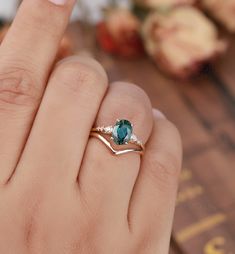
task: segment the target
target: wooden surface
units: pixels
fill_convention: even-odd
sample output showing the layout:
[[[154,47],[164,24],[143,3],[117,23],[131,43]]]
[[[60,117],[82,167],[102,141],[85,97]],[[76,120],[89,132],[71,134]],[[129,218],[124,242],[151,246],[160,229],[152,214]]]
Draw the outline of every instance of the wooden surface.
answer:
[[[118,59],[102,52],[96,45],[94,34],[91,30],[82,28],[77,24],[72,24],[68,32],[76,45],[77,52],[89,52],[103,64],[109,75],[110,81],[121,80],[126,80],[136,83],[146,91],[152,102],[153,106],[163,111],[177,126],[182,134],[184,149],[184,163],[177,204],[172,240],[171,254],[235,254],[235,99],[235,36],[229,36],[231,43],[227,54],[211,67],[207,67],[200,76],[190,81],[184,82],[175,81],[163,75],[150,60],[146,57],[137,61],[130,61]]]

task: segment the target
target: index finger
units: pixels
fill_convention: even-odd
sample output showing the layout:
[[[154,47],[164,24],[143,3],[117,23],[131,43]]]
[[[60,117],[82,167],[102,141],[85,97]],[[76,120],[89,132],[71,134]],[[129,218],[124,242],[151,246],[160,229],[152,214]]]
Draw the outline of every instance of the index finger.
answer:
[[[48,73],[57,53],[59,45],[67,25],[75,0],[24,0],[21,5],[10,29],[0,47],[0,68],[3,69],[15,67],[15,68],[26,69],[40,80],[47,78]]]
[[[66,28],[73,5],[76,0],[24,0],[12,25],[8,33],[0,47],[0,138],[1,142],[0,151],[0,185],[5,185],[10,180],[18,162],[28,136],[43,94],[51,68],[56,56],[60,42]]]

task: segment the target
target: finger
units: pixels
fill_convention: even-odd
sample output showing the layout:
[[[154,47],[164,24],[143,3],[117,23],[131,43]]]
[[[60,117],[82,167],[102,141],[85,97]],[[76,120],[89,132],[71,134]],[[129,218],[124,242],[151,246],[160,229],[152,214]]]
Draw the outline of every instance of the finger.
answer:
[[[146,152],[143,158],[140,173],[138,177],[130,204],[129,216],[130,222],[130,227],[131,231],[137,234],[152,236],[149,243],[146,243],[150,246],[153,245],[153,250],[161,241],[161,245],[165,248],[169,247],[170,233],[171,232],[178,182],[178,178],[181,167],[182,154],[181,141],[179,134],[174,125],[164,118],[163,115],[155,111],[155,122],[152,135],[147,146]],[[167,253],[166,249],[160,249],[158,253]]]
[[[24,69],[33,74],[40,80],[47,78],[47,74],[56,56],[60,42],[68,22],[75,0],[64,0],[64,5],[53,4],[51,0],[24,0],[21,5],[12,25],[0,47],[0,63],[1,71],[7,71],[10,69]]]
[[[72,7],[74,0],[69,1],[63,6],[57,6],[46,0],[24,0],[21,7],[11,28],[0,48],[0,138],[1,142],[0,151],[0,185],[8,182],[16,166],[30,129],[41,99],[46,83],[50,69],[57,51],[59,43],[64,32]]]
[[[54,186],[54,182],[62,185],[69,184],[77,187],[77,175],[86,145],[101,102],[107,87],[107,77],[101,66],[95,60],[78,57],[72,57],[58,64],[51,77],[36,118],[29,138],[16,171],[14,181],[18,182],[20,186],[34,185],[38,183]],[[24,169],[26,164],[28,170]]]
[[[118,156],[111,154],[109,150],[99,139],[91,138],[88,144],[83,162],[82,168],[79,175],[79,186],[84,199],[95,209],[101,209],[106,220],[110,219],[114,223],[119,222],[112,218],[117,218],[117,214],[126,223],[127,221],[128,207],[133,187],[139,171],[140,165],[140,155],[132,153]],[[115,124],[116,119],[128,119],[133,125],[134,132],[142,142],[146,142],[151,132],[153,119],[151,105],[149,99],[143,91],[134,85],[119,82],[111,85],[109,90],[101,106],[96,122],[96,126],[109,126]]]

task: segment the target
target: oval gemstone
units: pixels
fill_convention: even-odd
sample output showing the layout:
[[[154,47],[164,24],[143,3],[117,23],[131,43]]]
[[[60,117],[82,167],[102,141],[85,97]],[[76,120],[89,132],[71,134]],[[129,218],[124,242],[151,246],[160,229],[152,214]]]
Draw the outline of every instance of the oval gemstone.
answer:
[[[119,145],[123,145],[128,143],[130,141],[133,130],[133,128],[131,124],[128,120],[120,120],[118,121],[117,121],[113,129],[113,131],[112,136],[115,143],[115,144]]]

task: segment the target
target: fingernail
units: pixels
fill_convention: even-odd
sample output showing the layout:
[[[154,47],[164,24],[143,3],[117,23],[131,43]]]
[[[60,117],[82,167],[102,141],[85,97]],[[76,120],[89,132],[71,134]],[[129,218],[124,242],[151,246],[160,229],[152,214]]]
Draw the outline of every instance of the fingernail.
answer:
[[[65,5],[68,0],[49,0],[49,2],[53,3],[53,4],[62,6]]]
[[[153,109],[153,113],[155,118],[160,119],[166,119],[166,116],[160,111],[156,109]]]

